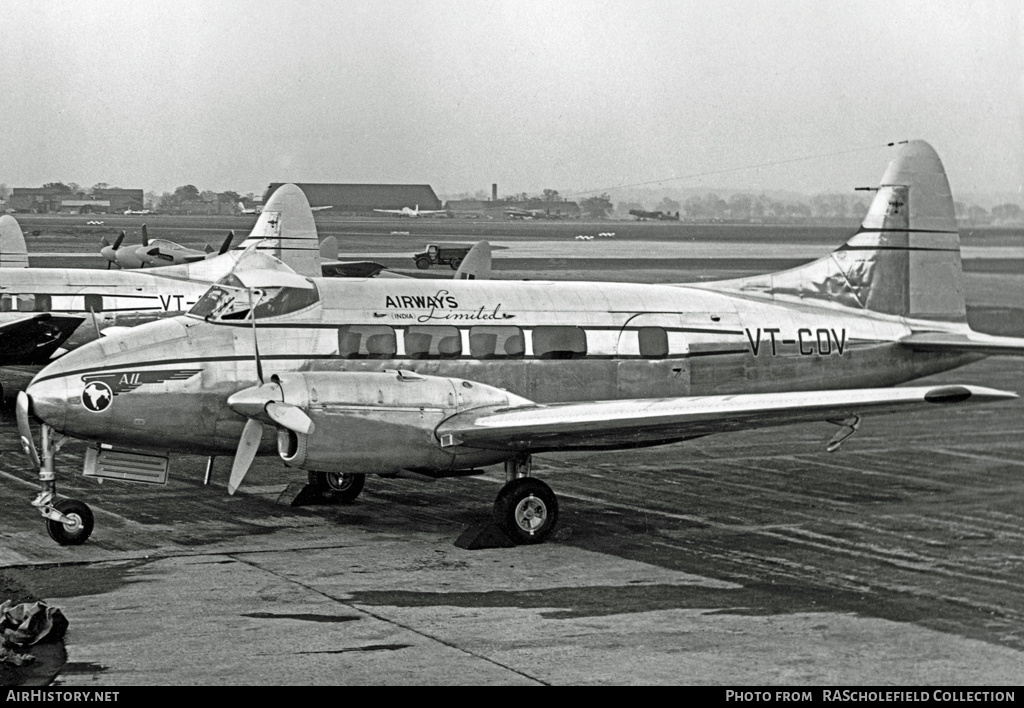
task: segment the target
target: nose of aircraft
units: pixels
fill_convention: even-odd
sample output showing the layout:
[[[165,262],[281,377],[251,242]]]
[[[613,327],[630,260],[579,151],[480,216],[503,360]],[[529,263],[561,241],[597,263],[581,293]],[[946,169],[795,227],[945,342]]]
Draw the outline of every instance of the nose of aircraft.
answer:
[[[27,388],[26,393],[30,400],[30,410],[37,417],[58,430],[64,430],[66,422],[69,403],[66,370],[64,364],[60,359],[47,366],[35,377]]]
[[[116,411],[112,411],[113,392],[109,384],[102,381],[104,374],[146,365],[162,359],[171,359],[183,351],[182,344],[186,330],[176,317],[135,327],[125,333],[102,337],[70,352],[46,366],[32,381],[26,390],[34,415],[57,430],[71,434],[90,430],[105,421],[113,425]]]

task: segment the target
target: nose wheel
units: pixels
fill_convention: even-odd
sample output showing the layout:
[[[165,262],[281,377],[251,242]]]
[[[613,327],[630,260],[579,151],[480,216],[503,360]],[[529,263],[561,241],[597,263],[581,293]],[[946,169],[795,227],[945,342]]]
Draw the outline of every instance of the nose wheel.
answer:
[[[43,514],[46,518],[46,525],[49,536],[60,545],[79,545],[85,542],[91,535],[94,525],[93,515],[88,505],[77,500],[65,499],[55,504],[47,510],[43,509]]]

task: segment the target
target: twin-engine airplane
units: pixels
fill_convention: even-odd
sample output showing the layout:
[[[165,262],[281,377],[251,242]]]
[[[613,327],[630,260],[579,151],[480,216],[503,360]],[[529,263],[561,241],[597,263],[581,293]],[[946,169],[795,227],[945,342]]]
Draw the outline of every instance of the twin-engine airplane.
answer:
[[[321,248],[337,256],[337,245],[330,236],[321,246],[306,197],[296,185],[283,185],[273,194],[249,236],[238,249],[184,264],[138,270],[29,268],[23,233],[15,218],[8,215],[0,217],[0,273],[0,366],[41,365],[66,349],[77,347],[119,327],[126,327],[188,311],[214,283],[235,270],[250,268],[279,268],[306,276],[337,275],[376,276],[384,267],[371,261],[345,262],[321,259]]]
[[[165,239],[149,240],[147,227],[144,223],[141,228],[142,244],[138,246],[121,247],[127,233],[123,230],[112,245],[105,235],[101,240],[101,254],[108,261],[107,268],[114,264],[123,269],[128,269],[186,264],[222,255],[228,251],[234,238],[234,232],[230,231],[217,252],[209,244],[205,250],[192,249]]]
[[[278,272],[238,271],[218,283],[184,316],[148,324],[82,347],[45,368],[18,399],[18,421],[25,449],[39,467],[42,488],[36,500],[51,536],[61,544],[83,543],[93,530],[93,515],[84,502],[56,498],[54,451],[64,435],[100,444],[87,452],[86,475],[166,480],[168,452],[235,456],[227,491],[235,493],[256,454],[278,454],[287,466],[308,472],[310,483],[350,501],[361,492],[365,475],[439,477],[473,474],[486,465],[504,463],[507,481],[494,502],[495,523],[519,543],[541,543],[557,526],[558,500],[548,485],[530,476],[531,453],[570,450],[613,450],[680,442],[716,433],[824,420],[839,427],[827,448],[833,451],[860,427],[862,416],[1017,398],[1009,392],[969,385],[891,386],[1000,354],[1024,354],[1024,339],[978,334],[966,322],[959,239],[947,177],[934,150],[925,142],[910,142],[891,163],[860,230],[840,249],[805,266],[773,274],[702,285],[649,285],[577,282],[329,280]],[[30,427],[32,417],[42,421],[42,458],[36,451]]]
[[[418,203],[414,208],[404,207],[400,209],[373,209],[374,212],[389,214],[393,214],[404,217],[414,218],[439,214],[447,214],[446,210],[420,210]]]

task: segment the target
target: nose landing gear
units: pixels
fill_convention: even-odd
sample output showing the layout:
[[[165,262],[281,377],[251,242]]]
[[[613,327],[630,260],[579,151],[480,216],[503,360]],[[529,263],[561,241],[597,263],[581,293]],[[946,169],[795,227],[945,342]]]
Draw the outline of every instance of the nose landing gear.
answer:
[[[24,392],[19,392],[16,410],[20,438],[24,452],[39,470],[41,490],[31,504],[38,509],[45,520],[48,535],[60,545],[80,545],[90,537],[94,527],[94,516],[86,503],[71,499],[56,500],[56,491],[54,461],[55,455],[67,438],[57,434],[48,424],[43,424],[41,430],[41,440],[42,456],[37,452],[33,439],[29,418],[30,401]]]

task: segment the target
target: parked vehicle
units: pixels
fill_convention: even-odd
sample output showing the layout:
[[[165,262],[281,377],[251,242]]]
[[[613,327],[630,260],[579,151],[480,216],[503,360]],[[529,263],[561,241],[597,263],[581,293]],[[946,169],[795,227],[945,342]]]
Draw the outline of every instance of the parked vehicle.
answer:
[[[454,244],[429,244],[426,251],[414,255],[414,260],[418,269],[427,269],[434,265],[449,265],[453,270],[457,270],[471,247],[470,245]]]

